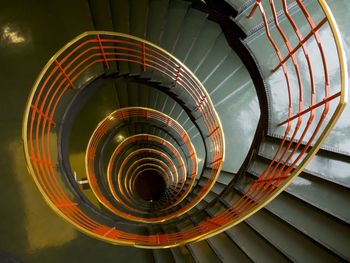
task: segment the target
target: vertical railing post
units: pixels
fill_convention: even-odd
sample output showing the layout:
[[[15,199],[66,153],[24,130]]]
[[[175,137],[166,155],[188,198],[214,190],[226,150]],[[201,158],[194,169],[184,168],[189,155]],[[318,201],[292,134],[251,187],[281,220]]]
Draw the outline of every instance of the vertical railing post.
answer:
[[[103,58],[104,62],[104,66],[108,71],[109,67],[108,60],[107,60],[103,45],[102,41],[99,34],[96,35],[97,39],[101,54]]]
[[[76,90],[76,88],[69,77],[68,76],[65,71],[62,67],[60,63],[60,61],[59,63],[56,59],[54,62],[63,75],[64,77],[67,81],[71,87],[72,89]]]

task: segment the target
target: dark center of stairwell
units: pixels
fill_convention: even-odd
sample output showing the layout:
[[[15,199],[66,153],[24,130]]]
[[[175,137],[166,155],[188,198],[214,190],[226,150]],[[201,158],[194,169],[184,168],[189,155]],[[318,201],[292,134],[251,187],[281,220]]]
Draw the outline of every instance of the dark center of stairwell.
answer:
[[[158,173],[154,171],[145,171],[139,175],[135,182],[135,189],[139,196],[146,201],[156,201],[160,199],[162,197],[166,190],[166,184],[164,178]]]

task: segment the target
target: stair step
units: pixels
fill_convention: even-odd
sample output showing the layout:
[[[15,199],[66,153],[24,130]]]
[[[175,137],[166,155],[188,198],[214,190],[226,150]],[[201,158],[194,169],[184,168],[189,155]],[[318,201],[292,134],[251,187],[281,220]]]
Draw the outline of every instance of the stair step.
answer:
[[[243,9],[246,9],[249,5],[250,7],[252,3],[256,1],[257,0],[225,0],[225,2],[227,2],[229,4],[236,10],[240,13],[241,13]]]
[[[115,31],[118,32],[128,34],[130,33],[130,21],[129,23],[130,11],[129,0],[112,0],[114,1],[110,1],[111,5],[111,7],[112,19]],[[98,2],[102,2],[104,1],[100,1]]]
[[[208,244],[207,241],[200,241],[202,242],[198,242],[186,245],[191,252],[193,257],[197,263],[213,263],[217,262],[218,263],[222,262],[213,250]]]
[[[218,179],[218,182],[223,183],[221,184],[228,185],[236,176],[236,174],[222,170],[221,169],[220,175]]]
[[[171,248],[171,251],[173,255],[173,257],[176,263],[191,263],[195,262],[190,252],[186,246],[178,246],[180,247]]]
[[[226,54],[223,54],[222,58],[216,66],[212,67],[211,66],[211,71],[206,77],[203,81],[203,85],[207,88],[208,93],[211,93],[217,86],[221,84],[221,82],[237,70],[242,67],[242,63],[236,54],[232,51],[231,51]],[[209,66],[207,63],[205,66]]]
[[[309,238],[303,234],[297,231],[290,225],[270,214],[267,211],[261,210],[246,220],[248,224],[267,239],[275,246],[279,248],[285,255],[295,262],[338,262],[338,258],[330,254]]]
[[[324,156],[323,153],[318,153],[303,172],[296,178],[285,191],[316,207],[348,223],[350,222],[350,211],[346,209],[346,205],[350,199],[349,187],[339,184],[338,178],[342,180],[343,176],[339,177],[339,170],[340,164],[347,164],[347,162],[333,160]],[[277,148],[275,146],[264,143],[260,149],[264,156],[259,158],[259,160],[255,160],[250,170],[253,174],[258,175],[263,171],[257,166],[266,167],[272,156],[266,157],[267,151],[272,147]],[[328,177],[325,177],[314,171],[316,169]],[[325,161],[328,163],[327,168],[323,166]],[[327,154],[330,158],[332,155]],[[332,169],[329,167],[335,167]]]
[[[188,11],[190,4],[187,2],[179,0],[172,0],[170,3],[167,15],[167,19],[164,30],[164,33],[161,38],[160,45],[160,46],[166,50],[171,52],[173,50],[176,39],[178,34],[181,30],[183,22],[185,16]]]
[[[241,250],[239,246],[229,238],[227,236],[225,233],[220,233],[208,239],[208,242],[217,255],[221,260],[223,262],[252,262],[246,254],[246,253]]]
[[[313,175],[342,186],[350,189],[350,157],[341,154],[320,150],[314,158],[313,158],[304,171]],[[271,139],[264,140],[264,141],[259,150],[259,154],[268,159],[272,159],[272,156],[279,146],[282,139],[275,138]],[[339,171],[342,171],[340,177]],[[300,152],[300,150],[296,153]]]
[[[266,209],[287,222],[294,227],[317,242],[321,244],[327,249],[343,257],[343,259],[350,258],[350,252],[348,248],[348,245],[350,241],[350,226],[325,213],[320,212],[317,208],[300,201],[300,200],[289,195],[281,194],[264,208]]]
[[[225,211],[226,209],[226,208],[221,202],[217,201],[218,202],[214,202],[216,203],[212,205],[208,205],[205,211],[211,216],[209,217],[213,217]]]
[[[191,70],[194,71],[201,62],[213,47],[216,42],[218,38],[222,33],[220,26],[216,23],[209,20],[205,20],[204,25],[201,29],[199,34],[196,39],[193,43],[194,49],[193,47],[188,57],[184,60],[184,64]]]
[[[111,9],[108,1],[89,0],[90,11],[92,15],[92,19],[94,26],[96,30],[107,31],[114,31],[113,23],[112,22]]]
[[[149,0],[129,0],[130,12],[130,33],[131,35],[145,39],[146,37],[147,22],[149,9]]]
[[[291,262],[288,258],[275,247],[268,242],[264,237],[259,234],[246,223],[243,222],[226,231],[226,233],[236,244],[238,246],[246,253],[253,262],[269,263],[272,262]]]
[[[262,17],[258,7],[257,11],[256,9],[254,16],[250,18],[247,17],[250,13],[256,1],[247,1],[247,3],[244,7],[239,13],[235,19],[236,22],[243,30],[248,36],[260,32],[264,30],[264,25]],[[264,9],[267,20],[270,27],[274,27],[274,22],[273,18],[272,9],[268,0],[262,0],[261,3]],[[279,21],[286,18],[284,14],[282,1],[274,1],[275,8],[277,16]],[[295,12],[301,12],[294,0],[287,0],[288,9],[291,15],[295,15]]]
[[[148,18],[147,33],[147,40],[148,40],[153,43],[158,45],[160,42],[161,35],[165,33],[163,32],[167,17],[167,14],[170,2],[169,0],[152,0],[150,1]]]
[[[202,82],[212,75],[217,68],[224,62],[226,58],[232,51],[230,47],[228,45],[224,34],[223,33],[219,35],[214,44],[208,51],[200,62],[196,67],[194,71],[194,72],[201,82]]]
[[[174,50],[173,55],[181,61],[184,62],[192,50],[200,32],[207,19],[207,14],[197,10],[190,8],[187,13],[184,19],[181,31],[178,34],[176,41]],[[203,46],[199,45],[194,49],[199,49]]]
[[[170,249],[153,249],[152,252],[153,250],[154,259],[155,263],[160,263],[167,262],[171,263],[173,262],[177,262],[174,258],[172,253]]]

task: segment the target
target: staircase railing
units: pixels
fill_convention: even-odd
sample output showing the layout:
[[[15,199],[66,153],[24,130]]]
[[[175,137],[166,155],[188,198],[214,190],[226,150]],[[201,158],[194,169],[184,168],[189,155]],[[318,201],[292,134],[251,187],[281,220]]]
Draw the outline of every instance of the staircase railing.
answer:
[[[60,143],[58,133],[60,128],[64,121],[63,117],[67,107],[80,90],[93,78],[105,73],[113,75],[114,63],[128,63],[140,66],[138,74],[148,75],[163,80],[174,92],[187,99],[184,104],[197,119],[201,131],[206,139],[205,143],[210,152],[207,157],[207,165],[210,169],[210,180],[203,186],[196,199],[190,206],[194,206],[210,191],[219,175],[224,159],[224,139],[221,124],[208,94],[205,89],[195,76],[179,61],[167,52],[147,41],[128,35],[109,32],[87,32],[77,37],[60,50],[46,65],[37,79],[29,97],[25,113],[23,125],[23,134],[24,148],[29,170],[40,191],[48,203],[58,214],[84,232],[95,237],[114,243],[134,245],[148,238],[138,237],[139,241],[135,241],[132,234],[127,238],[129,233],[125,233],[120,237],[112,238],[115,228],[113,220],[107,220],[96,212],[91,210],[72,190],[58,155]],[[165,124],[172,128],[178,128],[172,120],[167,119]],[[183,209],[179,212],[174,213],[173,217],[180,213],[185,213],[187,209]],[[90,150],[88,156],[95,156]],[[193,154],[191,158],[196,158]],[[106,199],[106,203],[110,202]]]
[[[232,201],[226,210],[205,219],[196,225],[170,233],[160,233],[148,235],[138,234],[119,229],[114,221],[101,218],[97,213],[93,212],[72,193],[58,162],[57,128],[61,123],[65,107],[74,95],[92,76],[100,74],[111,68],[111,62],[125,62],[140,65],[140,72],[159,73],[167,78],[173,85],[173,90],[179,89],[179,93],[184,92],[189,100],[186,104],[193,114],[202,118],[201,130],[207,137],[210,150],[206,165],[211,170],[209,179],[198,193],[197,203],[209,192],[220,172],[224,159],[224,139],[220,121],[208,95],[199,81],[188,69],[169,53],[146,41],[128,35],[106,32],[86,32],[69,43],[52,58],[40,74],[30,95],[24,116],[23,131],[24,147],[29,170],[42,194],[48,203],[58,214],[84,232],[94,237],[111,243],[149,248],[161,248],[177,246],[212,236],[241,222],[264,206],[286,188],[289,184],[305,167],[316,153],[331,131],[344,108],[347,100],[347,67],[340,34],[333,16],[325,0],[318,0],[318,11],[322,11],[323,16],[321,20],[316,22],[307,6],[301,0],[296,0],[299,13],[304,17],[305,25],[309,27],[309,32],[305,35],[287,8],[286,0],[282,0],[283,16],[276,16],[275,3],[279,1],[267,0],[257,0],[250,12],[250,16],[261,14],[261,20],[264,24],[266,40],[274,50],[277,63],[271,74],[282,74],[286,82],[279,85],[288,94],[287,116],[278,123],[275,128],[284,129],[284,135],[280,146],[276,150],[272,161],[258,179],[247,185],[243,196]],[[327,53],[324,41],[320,35],[325,28],[331,31],[337,52],[337,62],[339,69],[338,83],[331,83]],[[319,56],[320,63],[315,66],[308,45],[311,40],[315,41]],[[298,60],[301,53],[308,66],[308,79],[302,79]],[[273,16],[273,24],[269,23],[265,13],[266,6],[270,6]],[[283,17],[283,23],[288,23],[293,30],[293,35],[287,34],[280,22]],[[321,73],[315,73],[319,67],[323,69]],[[307,90],[309,101],[305,102]],[[319,88],[321,81],[323,88]]]
[[[198,168],[196,151],[187,133],[177,121],[158,111],[144,108],[133,107],[119,109],[108,116],[100,123],[92,135],[87,148],[86,157],[86,167],[89,182],[93,191],[103,205],[119,216],[126,219],[145,223],[150,222],[162,222],[181,215],[185,213],[196,205],[199,201],[195,200],[184,207],[164,216],[151,217],[132,215],[130,212],[126,213],[112,205],[109,200],[103,197],[103,193],[100,188],[98,182],[98,170],[95,165],[97,161],[95,155],[106,136],[112,129],[116,129],[125,122],[131,122],[135,118],[139,121],[143,119],[148,122],[154,122],[155,126],[170,126],[173,131],[174,137],[180,139],[184,146],[186,153],[186,157],[190,162],[190,168],[186,174],[186,168],[182,156],[178,155],[178,162],[182,164],[179,173],[181,176],[180,184],[173,182],[176,189],[173,194],[178,199],[171,204],[169,204],[163,209],[158,212],[162,212],[171,208],[182,202],[191,190],[195,181]],[[167,162],[169,167],[174,162],[165,154],[156,149],[148,148],[137,149],[125,156],[118,168],[118,184],[113,183],[113,175],[112,171],[117,157],[120,156],[121,152],[128,144],[133,143],[135,139],[147,138],[148,142],[162,142],[174,152],[174,147],[162,141],[157,140],[154,136],[147,135],[145,136],[131,136],[119,144],[112,155],[108,171],[108,181],[110,190],[117,201],[121,204],[134,211],[142,212],[142,210],[126,205],[116,192],[115,185],[117,185],[121,192],[125,192],[121,189],[128,184],[126,180],[122,182],[122,175],[130,163],[130,159],[147,154]],[[186,180],[190,184],[184,189]],[[174,169],[174,173],[178,174],[177,170],[173,164]],[[131,179],[136,177],[129,176]],[[189,179],[187,179],[187,174],[189,175]]]
[[[273,57],[277,59],[278,63],[272,70],[272,75],[277,74],[284,76],[285,82],[269,88],[269,93],[278,88],[284,88],[287,99],[283,98],[273,98],[280,103],[284,101],[288,102],[285,108],[279,110],[285,110],[287,117],[280,120],[275,126],[270,119],[270,130],[284,129],[281,143],[275,151],[271,162],[256,180],[246,185],[243,196],[237,201],[232,201],[227,210],[213,219],[215,223],[224,225],[234,221],[231,226],[240,222],[264,206],[285,189],[292,181],[307,165],[315,155],[328,136],[341,114],[347,102],[347,66],[340,34],[331,11],[325,1],[319,0],[317,12],[323,12],[323,17],[317,23],[302,0],[295,0],[299,12],[303,17],[309,30],[305,33],[300,28],[300,16],[298,22],[289,12],[286,0],[279,1],[271,0],[257,0],[250,11],[248,17],[257,16],[259,11],[264,28],[266,41],[270,44],[275,53]],[[331,51],[328,38],[326,43],[320,35],[324,29],[331,31],[333,38],[332,40],[337,52],[338,81],[331,82],[329,68],[331,63],[326,53]],[[302,76],[306,72],[301,72],[301,55],[306,60],[308,79]],[[316,57],[314,50],[310,50],[310,44],[313,40],[320,56]],[[269,23],[265,8],[270,7],[269,13],[272,14],[273,22]],[[280,9],[284,12],[283,16],[277,15],[276,2],[281,5]],[[277,112],[270,112],[274,118],[278,118]]]

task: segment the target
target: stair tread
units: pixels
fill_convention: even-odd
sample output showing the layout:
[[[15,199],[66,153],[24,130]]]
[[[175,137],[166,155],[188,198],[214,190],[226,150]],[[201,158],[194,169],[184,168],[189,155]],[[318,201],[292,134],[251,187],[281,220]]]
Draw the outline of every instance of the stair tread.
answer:
[[[208,242],[219,257],[221,258],[222,262],[253,262],[247,256],[232,240],[227,237],[225,233],[220,233],[222,234],[217,234],[217,235],[208,239]]]
[[[202,242],[198,242],[186,245],[190,250],[196,262],[201,263],[216,263],[214,262],[220,263],[221,261],[212,249],[208,244],[207,241],[200,241]]]
[[[249,225],[244,222],[241,223],[226,231],[227,235],[231,237],[236,244],[241,247],[241,248],[249,257],[252,261],[257,262],[267,262],[265,263],[274,262],[289,262],[289,259],[284,256],[281,252],[272,245],[259,234],[252,229]]]
[[[163,30],[166,22],[167,13],[169,5],[170,0],[151,0],[150,2],[148,19],[147,32],[147,40],[148,40],[153,43],[158,44],[159,44],[160,40],[161,34],[164,34]]]
[[[207,19],[207,14],[197,10],[190,8],[187,13],[184,19],[181,31],[178,34],[173,52],[173,55],[181,61],[184,62],[188,56],[189,52],[191,52],[201,30]],[[196,49],[203,48],[199,45],[196,45]]]
[[[167,20],[164,29],[164,33],[161,38],[160,45],[160,46],[166,50],[171,52],[174,46],[175,41],[176,43],[176,38],[180,30],[185,16],[188,11],[189,7],[189,3],[184,1],[174,0],[172,0],[170,3],[167,15]]]
[[[246,220],[253,228],[268,239],[285,254],[289,257],[294,261],[303,262],[307,261],[328,262],[337,262],[338,258],[330,254],[312,241],[306,236],[300,233],[295,231],[291,226],[273,217],[263,210],[261,210]],[[288,239],[284,238],[288,235]]]

